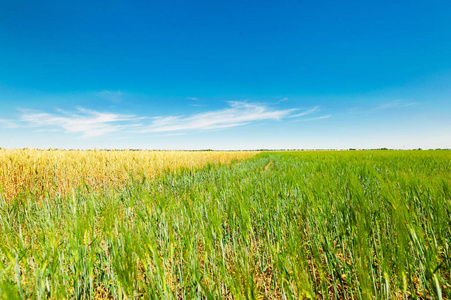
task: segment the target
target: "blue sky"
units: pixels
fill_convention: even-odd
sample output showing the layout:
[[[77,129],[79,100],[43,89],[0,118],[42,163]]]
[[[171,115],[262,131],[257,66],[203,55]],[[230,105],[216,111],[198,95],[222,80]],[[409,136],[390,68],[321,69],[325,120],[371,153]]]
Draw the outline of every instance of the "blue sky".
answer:
[[[131,1],[0,1],[0,147],[74,148],[221,149],[296,148],[304,149],[331,148],[451,148],[451,4],[446,1]]]

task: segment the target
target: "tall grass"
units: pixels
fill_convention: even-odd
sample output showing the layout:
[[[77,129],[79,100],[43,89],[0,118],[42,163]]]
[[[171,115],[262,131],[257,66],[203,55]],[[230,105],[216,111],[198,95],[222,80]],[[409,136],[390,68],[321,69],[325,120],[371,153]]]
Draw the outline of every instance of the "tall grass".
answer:
[[[450,272],[451,218],[451,153],[446,151],[355,151],[337,152],[264,153],[246,161],[223,165],[206,165],[196,170],[185,168],[163,173],[152,179],[133,175],[122,189],[107,189],[94,194],[83,188],[66,197],[56,195],[36,201],[33,197],[19,197],[9,203],[2,201],[0,207],[0,293],[4,299],[25,298],[73,298],[218,299],[294,299],[307,298],[330,299],[416,299],[427,298],[442,299],[451,298]]]

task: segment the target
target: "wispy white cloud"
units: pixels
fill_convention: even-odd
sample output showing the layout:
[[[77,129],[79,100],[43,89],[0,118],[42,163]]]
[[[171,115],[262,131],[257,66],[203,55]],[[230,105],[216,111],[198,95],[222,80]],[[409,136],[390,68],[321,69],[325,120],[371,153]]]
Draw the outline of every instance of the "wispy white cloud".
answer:
[[[325,119],[329,118],[333,115],[324,115],[322,116],[316,117],[304,119],[300,119],[299,121],[311,121]]]
[[[126,132],[132,134],[154,133],[163,134],[183,134],[193,131],[215,130],[247,125],[261,121],[280,120],[287,118],[297,118],[312,114],[318,111],[320,107],[316,107],[300,112],[298,108],[288,109],[276,109],[263,104],[240,101],[230,101],[227,108],[199,113],[187,116],[174,115],[170,116],[145,117],[107,112],[101,112],[81,107],[77,107],[75,111],[68,111],[56,108],[54,113],[25,110],[20,110],[21,114],[17,123],[24,127],[31,127],[38,131],[62,131],[66,133],[80,134],[84,137],[95,137],[117,132]],[[298,121],[304,121],[327,118],[331,115],[327,115]]]
[[[395,100],[388,102],[384,102],[376,106],[358,107],[349,107],[347,110],[348,113],[353,114],[364,114],[381,112],[405,109],[411,107],[413,107],[420,104],[417,102],[411,102],[400,100]]]
[[[225,109],[201,113],[186,117],[180,116],[157,117],[153,119],[152,123],[142,130],[145,132],[169,132],[184,131],[203,130],[220,129],[245,125],[255,121],[270,120],[279,120],[289,116],[298,109],[277,110],[271,109],[264,105],[252,103],[235,101],[229,102],[230,107]]]
[[[117,103],[121,102],[123,97],[125,93],[119,90],[115,91],[105,90],[104,91],[98,92],[97,95],[108,100],[112,102]]]
[[[69,112],[57,109],[57,113],[46,113],[23,110],[19,120],[29,125],[29,126],[42,129],[53,130],[57,129],[62,130],[67,133],[81,133],[83,137],[93,137],[100,136],[134,126],[133,122],[140,118],[133,115],[125,115],[112,113],[102,112],[86,109],[78,106],[76,112]]]
[[[279,104],[285,101],[288,101],[290,99],[287,97],[285,97],[281,99],[274,104]]]
[[[313,108],[297,114],[292,115],[288,116],[291,118],[295,118],[303,116],[314,113],[315,112],[319,111],[320,107],[318,106],[314,107]]]
[[[0,118],[0,125],[1,127],[12,128],[16,128],[20,126],[14,121],[9,119],[8,119]]]
[[[400,100],[397,100],[385,103],[384,103],[372,109],[372,111],[376,111],[387,110],[397,108],[403,108],[413,106],[419,103],[414,102],[408,102]]]

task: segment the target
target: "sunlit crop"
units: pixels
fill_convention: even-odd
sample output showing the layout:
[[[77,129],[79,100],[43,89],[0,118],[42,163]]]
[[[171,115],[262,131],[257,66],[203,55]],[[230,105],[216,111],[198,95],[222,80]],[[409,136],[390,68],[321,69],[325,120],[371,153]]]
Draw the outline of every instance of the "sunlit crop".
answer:
[[[96,191],[110,187],[119,187],[130,180],[131,175],[152,178],[164,171],[198,167],[210,163],[226,163],[251,157],[256,152],[183,151],[107,151],[103,150],[85,151],[70,151],[54,150],[48,151],[32,149],[8,150],[0,148],[0,183],[1,193],[6,200],[12,199],[21,194],[31,194],[39,198],[46,195],[52,196],[56,195],[65,196],[80,188],[85,188],[92,191]]]

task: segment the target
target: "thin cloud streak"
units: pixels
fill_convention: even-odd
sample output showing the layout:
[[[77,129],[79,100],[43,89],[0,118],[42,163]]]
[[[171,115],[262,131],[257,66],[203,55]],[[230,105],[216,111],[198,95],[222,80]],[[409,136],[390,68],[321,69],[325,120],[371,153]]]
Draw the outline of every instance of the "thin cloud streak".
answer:
[[[390,102],[381,104],[381,105],[372,109],[372,111],[379,111],[392,109],[397,108],[403,108],[413,106],[417,104],[416,102],[407,102],[400,100]]]
[[[49,130],[60,129],[67,133],[81,133],[83,137],[95,137],[118,131],[130,127],[130,125],[122,123],[135,121],[137,118],[132,115],[125,115],[110,113],[99,112],[81,107],[77,107],[77,112],[69,112],[58,110],[60,114],[44,113],[27,111],[23,111],[20,120],[32,127],[36,127],[45,128]]]
[[[333,115],[323,115],[325,116],[321,116],[312,118],[297,120],[300,121],[311,121],[325,119],[329,118]]]
[[[290,118],[294,118],[303,116],[314,113],[314,112],[318,111],[320,107],[318,106],[317,106],[313,108],[308,110],[301,113],[300,113],[293,115],[289,116]]]
[[[142,131],[145,132],[170,132],[196,130],[205,130],[220,129],[246,125],[253,121],[273,120],[280,120],[288,116],[298,109],[276,110],[272,110],[263,105],[252,103],[233,101],[229,102],[230,108],[202,113],[196,114],[188,117],[178,116],[160,117],[154,118],[153,122]]]
[[[285,97],[281,99],[274,104],[279,104],[285,101],[288,101],[290,99],[287,97]]]

